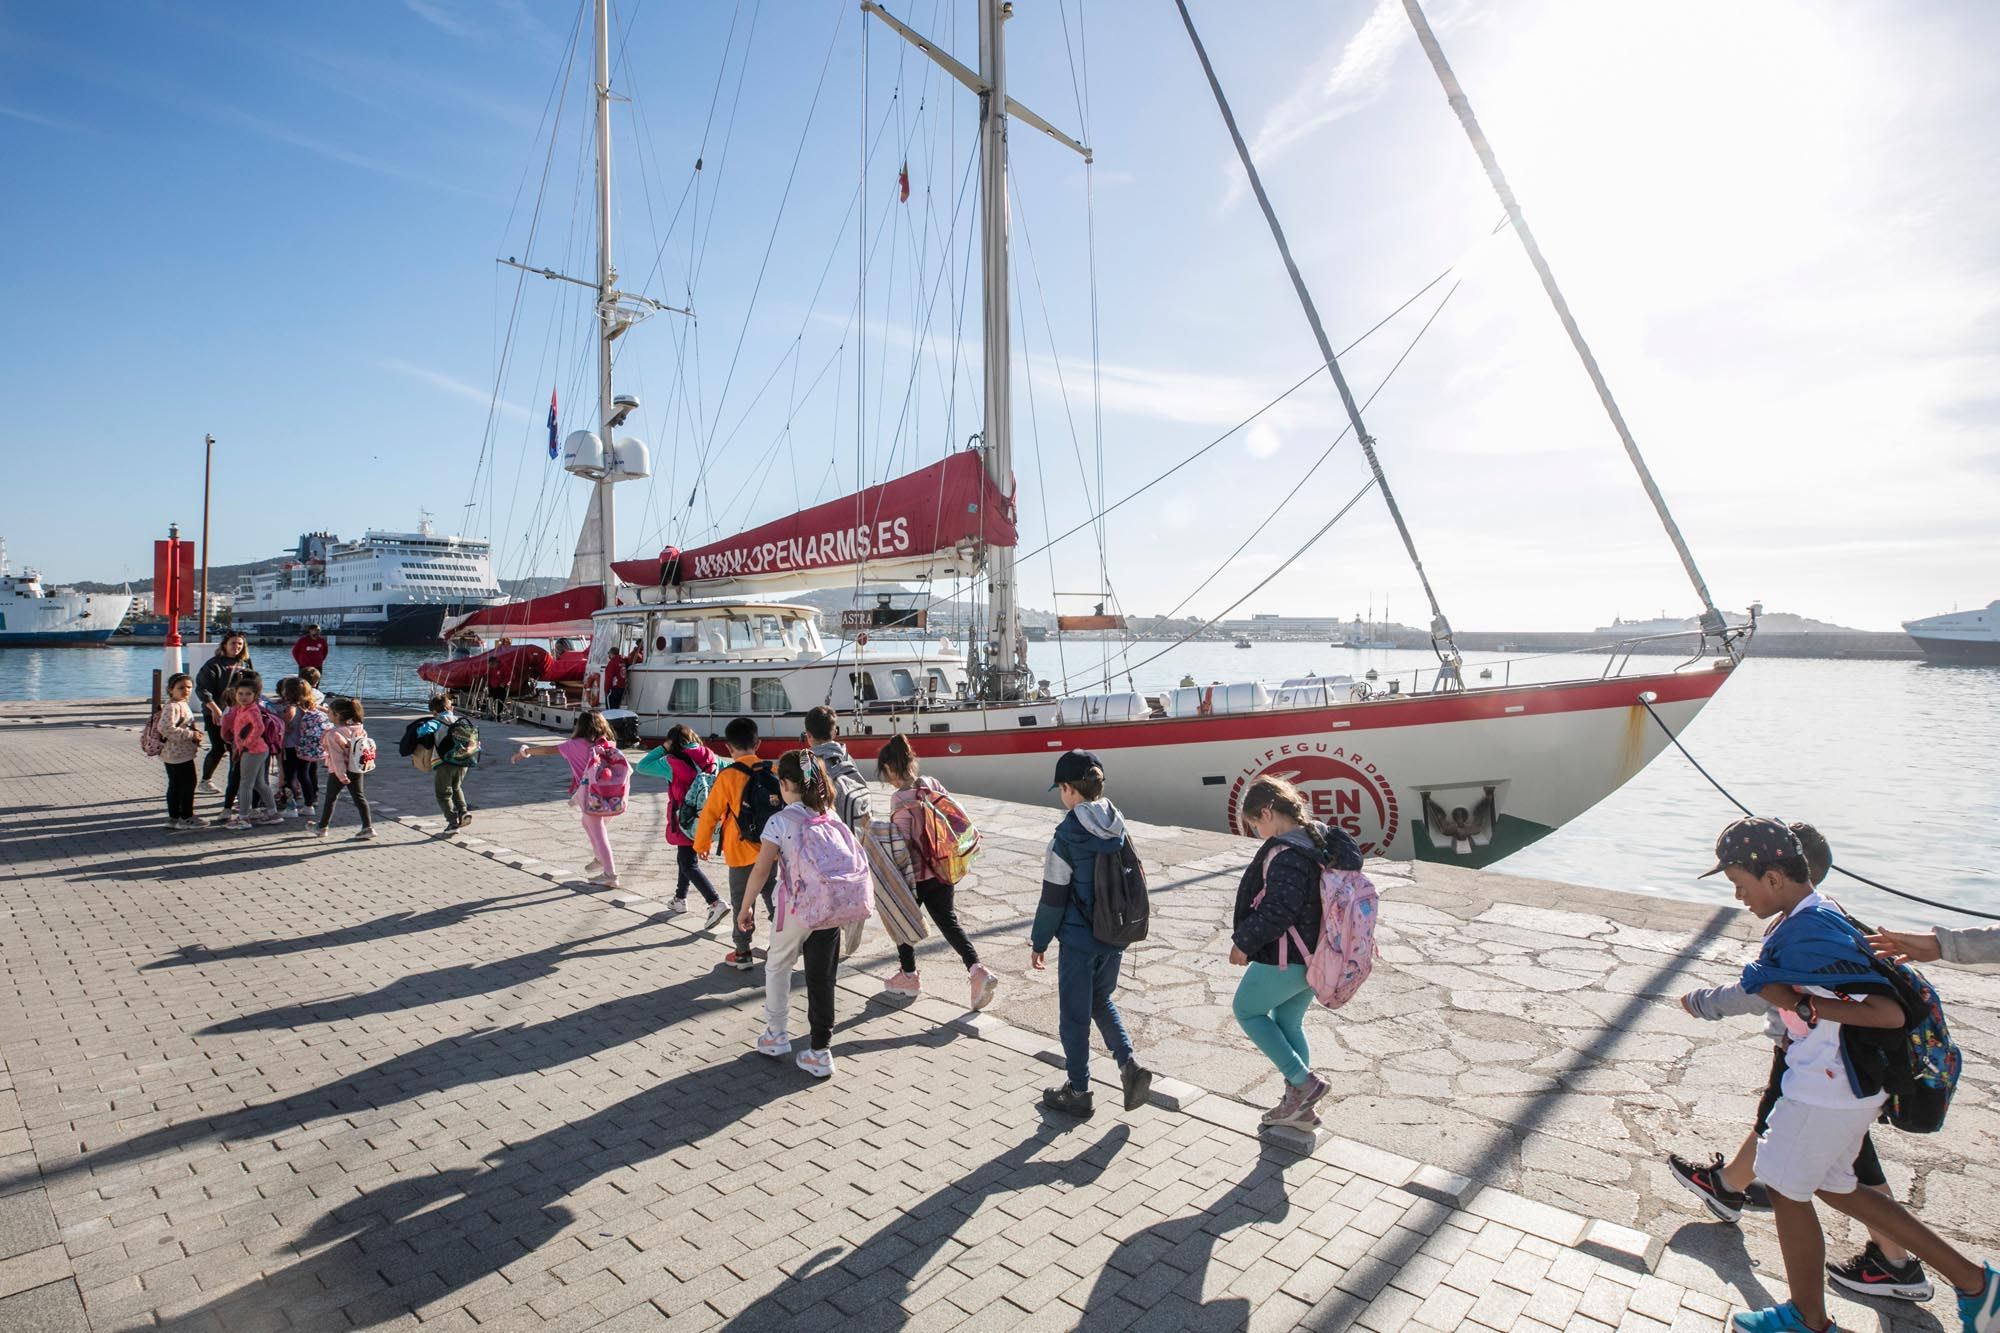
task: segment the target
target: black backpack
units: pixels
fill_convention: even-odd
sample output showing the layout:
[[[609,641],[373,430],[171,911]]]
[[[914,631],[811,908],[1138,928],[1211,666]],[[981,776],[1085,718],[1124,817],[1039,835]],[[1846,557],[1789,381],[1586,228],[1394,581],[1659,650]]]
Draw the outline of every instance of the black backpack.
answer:
[[[398,743],[399,756],[412,757],[418,749],[424,747],[426,743],[418,734],[418,728],[431,720],[429,714],[417,718],[408,723]]]
[[[746,842],[761,842],[764,829],[770,817],[783,807],[784,802],[774,766],[768,760],[746,765],[737,761],[747,775],[740,799],[736,818],[739,837]]]
[[[480,748],[480,740],[477,727],[470,718],[460,715],[439,733],[434,743],[438,761],[449,765],[469,768],[477,765]]]
[[[1145,940],[1148,934],[1150,907],[1145,873],[1132,839],[1128,835],[1117,852],[1101,852],[1096,855],[1094,881],[1093,934],[1100,943],[1119,948]]]

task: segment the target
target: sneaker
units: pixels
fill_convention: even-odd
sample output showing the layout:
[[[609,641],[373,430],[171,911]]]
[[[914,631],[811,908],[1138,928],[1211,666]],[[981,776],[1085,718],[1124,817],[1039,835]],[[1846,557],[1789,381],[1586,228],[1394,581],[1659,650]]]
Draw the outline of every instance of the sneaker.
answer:
[[[197,790],[202,793],[211,794],[219,794],[220,790],[215,784],[212,779],[204,779],[198,786]]]
[[[1742,1333],[1841,1333],[1831,1316],[1823,1330],[1816,1330],[1806,1323],[1792,1302],[1788,1301],[1776,1306],[1737,1314],[1732,1319],[1733,1326]]]
[[[584,867],[582,873],[586,878],[598,875],[602,870],[602,865],[597,859],[593,858]]]
[[[976,964],[969,970],[968,977],[970,993],[969,1005],[972,1010],[982,1010],[990,1004],[998,985],[998,979],[982,964]]]
[[[798,1053],[795,1062],[799,1068],[819,1079],[831,1078],[834,1072],[834,1061],[830,1050],[806,1050]]]
[[[255,825],[265,826],[281,822],[282,816],[274,811],[261,811],[250,816],[250,822]]]
[[[449,834],[456,831],[460,828],[460,821],[453,819],[448,819],[441,830],[441,834]]]
[[[462,828],[472,822],[472,814],[469,809],[461,812],[457,819],[457,826]]]
[[[729,906],[718,899],[708,905],[705,919],[702,928],[704,932],[712,930],[729,914]]]
[[[622,883],[616,875],[599,874],[591,877],[587,882],[597,886],[613,890],[622,889]]]
[[[327,830],[325,826],[320,826],[316,825],[309,831],[312,837],[323,840],[326,836]]]
[[[234,811],[225,809],[223,813],[209,820],[211,826],[220,827],[225,827],[231,824],[237,817]]]
[[[1825,1265],[1829,1278],[1838,1286],[1863,1295],[1888,1297],[1916,1302],[1928,1301],[1935,1292],[1921,1263],[1913,1257],[1900,1264],[1889,1262],[1876,1242],[1870,1240],[1862,1251],[1844,1263]]]
[[[791,1052],[792,1044],[787,1035],[774,1032],[767,1027],[756,1040],[755,1047],[758,1053],[774,1058],[778,1058]]]
[[[199,821],[191,819],[177,819],[169,821],[167,828],[170,833],[183,834],[191,833],[207,827]]]
[[[916,972],[907,972],[899,971],[884,985],[887,991],[916,997],[921,994],[920,975]]]
[[[1958,1303],[1963,1333],[2000,1333],[2000,1269],[1990,1262],[1984,1265],[1985,1282],[1981,1291],[1973,1295],[1959,1295]]]
[[[1768,1212],[1772,1211],[1771,1197],[1768,1189],[1761,1181],[1753,1180],[1746,1189],[1744,1207],[1747,1210]]]
[[[756,967],[756,959],[749,949],[731,951],[725,955],[724,963],[740,971],[748,971]]]
[[[679,915],[685,913],[687,909],[687,902],[685,896],[671,898],[667,905],[667,914],[672,915]]]
[[[231,816],[221,824],[223,828],[232,831],[248,830],[253,827],[251,821]]]
[[[1306,1082],[1288,1086],[1280,1102],[1261,1116],[1261,1123],[1267,1126],[1287,1126],[1310,1129],[1319,1119],[1312,1108],[1328,1091],[1328,1083],[1310,1071]]]
[[[352,840],[372,840],[376,838],[376,834],[371,825],[363,828],[355,834]]]
[[[1746,1194],[1729,1189],[1723,1184],[1721,1174],[1724,1159],[1718,1152],[1707,1165],[1698,1165],[1673,1153],[1669,1157],[1670,1171],[1684,1187],[1701,1198],[1712,1214],[1722,1221],[1733,1224],[1738,1222],[1746,1200]],[[1774,1309],[1792,1309],[1788,1304]]]
[[[1147,1103],[1150,1088],[1153,1077],[1152,1073],[1139,1065],[1135,1059],[1120,1067],[1120,1076],[1124,1093],[1123,1106],[1128,1111],[1136,1110]]]
[[[1093,1094],[1088,1090],[1078,1090],[1066,1083],[1057,1087],[1043,1090],[1041,1104],[1048,1109],[1079,1118],[1089,1118],[1094,1110]]]

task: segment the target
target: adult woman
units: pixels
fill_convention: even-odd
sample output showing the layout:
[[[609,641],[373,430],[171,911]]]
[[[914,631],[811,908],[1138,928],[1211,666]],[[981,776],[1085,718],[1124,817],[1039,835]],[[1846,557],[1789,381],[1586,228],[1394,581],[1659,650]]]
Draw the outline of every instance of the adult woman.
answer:
[[[221,730],[223,713],[231,706],[240,675],[253,669],[245,635],[233,631],[224,635],[212,657],[199,670],[195,678],[195,694],[202,707],[209,746],[203,764],[200,790],[214,794],[213,773],[227,755]],[[225,797],[225,809],[234,807],[239,777],[238,766],[232,762]]]
[[[579,714],[571,738],[557,743],[520,746],[511,761],[517,763],[526,758],[560,754],[568,763],[571,771],[570,802],[577,809],[582,829],[594,856],[584,869],[591,882],[612,889],[621,887],[605,825],[609,815],[591,813],[587,806],[586,788],[595,763],[604,747],[616,748],[612,729],[599,712],[585,711]]]
[[[1315,997],[1306,980],[1306,960],[1319,941],[1323,915],[1319,884],[1323,867],[1358,871],[1363,863],[1357,845],[1344,831],[1310,821],[1306,802],[1290,781],[1266,776],[1251,783],[1240,808],[1240,819],[1264,842],[1240,880],[1234,910],[1230,962],[1246,968],[1231,1005],[1239,1025],[1283,1077],[1287,1089],[1278,1104],[1262,1115],[1263,1123],[1311,1129],[1320,1122],[1313,1108],[1329,1087],[1312,1069],[1302,1018]]]

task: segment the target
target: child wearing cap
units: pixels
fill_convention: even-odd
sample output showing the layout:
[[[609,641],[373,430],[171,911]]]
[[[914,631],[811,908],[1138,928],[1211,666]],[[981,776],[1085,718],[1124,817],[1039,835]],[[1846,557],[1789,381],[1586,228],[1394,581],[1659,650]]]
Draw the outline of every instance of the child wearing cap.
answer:
[[[1680,998],[1682,1006],[1690,1015],[1710,1020],[1747,1015],[1763,1015],[1774,1044],[1771,1070],[1757,1108],[1754,1126],[1727,1164],[1718,1152],[1705,1165],[1669,1153],[1669,1170],[1684,1187],[1697,1195],[1717,1218],[1735,1224],[1746,1207],[1769,1207],[1768,1192],[1759,1190],[1753,1199],[1754,1161],[1758,1141],[1767,1129],[1769,1116],[1781,1095],[1789,1036],[1776,1014],[1762,999],[1737,985],[1692,991]],[[1921,1302],[1930,1300],[1934,1290],[1920,1263],[1888,1237],[1872,1233],[1864,1249],[1848,1260],[1827,1266],[1828,1275],[1837,1285],[1857,1293]],[[1831,868],[1831,849],[1823,835],[1810,824],[1795,821],[1788,826],[1800,845],[1814,890],[1805,901],[1812,904],[1827,903],[1842,910],[1817,892]],[[1859,1186],[1890,1196],[1885,1174],[1871,1136],[1864,1136],[1853,1167]]]
[[[1059,1036],[1064,1047],[1067,1082],[1043,1092],[1043,1105],[1065,1114],[1087,1118],[1094,1108],[1089,1082],[1089,1028],[1094,1020],[1120,1070],[1125,1109],[1134,1110],[1146,1102],[1153,1076],[1137,1062],[1132,1045],[1113,999],[1124,949],[1098,941],[1092,927],[1097,856],[1101,853],[1119,854],[1128,838],[1121,814],[1103,795],[1105,778],[1102,762],[1089,751],[1069,751],[1058,759],[1052,785],[1067,813],[1055,830],[1045,860],[1041,899],[1031,926],[1032,968],[1042,970],[1051,940],[1063,944],[1058,959]]]
[[[1888,1197],[1858,1186],[1853,1162],[1887,1095],[1863,1082],[1849,1053],[1850,1029],[1899,1029],[1908,1020],[1878,972],[1862,936],[1837,910],[1815,898],[1800,840],[1777,820],[1749,817],[1730,824],[1717,839],[1715,873],[1726,874],[1739,901],[1761,918],[1775,919],[1757,958],[1742,972],[1742,988],[1776,1010],[1790,1037],[1780,1095],[1756,1150],[1755,1171],[1769,1188],[1791,1299],[1779,1305],[1733,1317],[1742,1333],[1819,1333],[1832,1327],[1824,1302],[1825,1241],[1813,1203],[1814,1195],[1917,1255],[1957,1288],[1963,1333],[2000,1333],[2000,1269],[1979,1268]]]

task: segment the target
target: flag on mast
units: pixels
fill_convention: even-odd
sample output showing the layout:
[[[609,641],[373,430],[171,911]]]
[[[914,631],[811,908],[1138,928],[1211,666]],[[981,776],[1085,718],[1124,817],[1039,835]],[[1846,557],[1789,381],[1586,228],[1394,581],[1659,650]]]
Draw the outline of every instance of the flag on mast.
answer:
[[[907,202],[910,196],[910,184],[909,169],[906,161],[902,164],[899,174],[899,202]]]
[[[552,387],[550,408],[547,419],[548,441],[548,457],[554,461],[559,455],[556,389]]]

